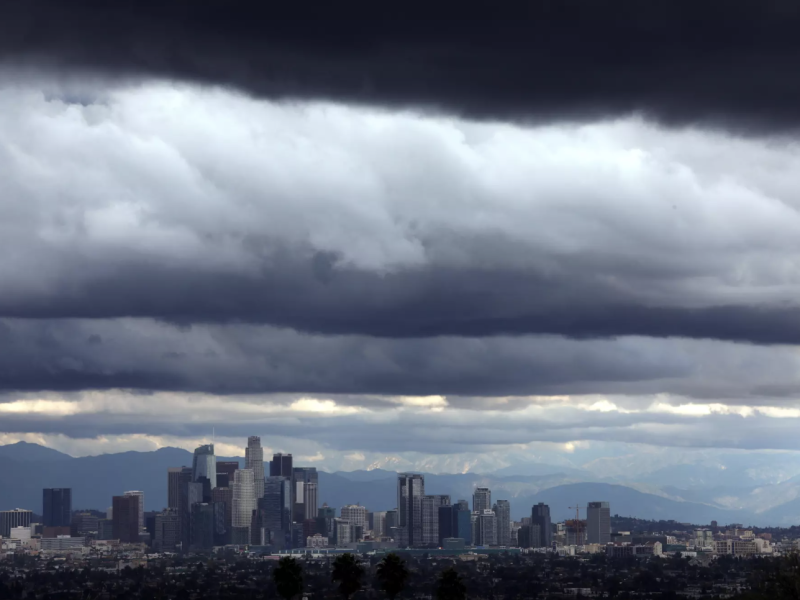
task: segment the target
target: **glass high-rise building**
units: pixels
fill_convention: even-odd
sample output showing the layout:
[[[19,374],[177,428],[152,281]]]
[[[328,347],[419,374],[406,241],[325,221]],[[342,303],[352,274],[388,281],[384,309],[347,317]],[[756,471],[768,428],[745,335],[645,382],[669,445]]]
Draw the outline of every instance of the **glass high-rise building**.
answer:
[[[171,468],[168,468],[168,508],[172,508],[177,509],[179,505],[180,491],[180,486],[181,474],[186,467],[175,467]]]
[[[123,496],[134,496],[139,498],[138,519],[137,518],[138,526],[140,531],[144,529],[144,491],[126,491]]]
[[[592,544],[608,544],[611,540],[610,535],[611,531],[610,512],[610,504],[607,502],[589,502],[587,506],[587,543]]]
[[[439,547],[439,509],[441,506],[450,505],[450,495],[424,495],[421,501],[422,537],[422,545],[428,547]]]
[[[497,518],[496,530],[497,546],[510,546],[511,528],[510,505],[509,500],[498,500],[495,504],[493,508]]]
[[[71,525],[71,514],[72,510],[71,495],[71,488],[45,488],[43,491],[43,525],[47,527],[67,527]]]
[[[202,477],[207,478],[209,489],[216,487],[216,475],[217,471],[216,460],[214,453],[214,444],[202,445],[195,449],[193,458],[192,475],[192,480],[196,482]]]
[[[264,496],[264,484],[265,474],[263,456],[263,450],[259,436],[250,436],[248,439],[248,444],[245,450],[245,468],[253,471],[254,477],[254,485],[256,500]]]
[[[232,486],[232,515],[233,527],[250,530],[254,510],[256,509],[256,504],[254,475],[252,469],[240,469],[235,472]]]
[[[140,497],[136,495],[125,495],[123,496],[114,496],[112,500],[113,512],[112,523],[113,537],[123,543],[139,543],[139,509],[141,501]]]
[[[475,490],[473,497],[473,512],[483,513],[486,510],[491,510],[492,506],[491,499],[491,492],[488,488],[480,487]]]
[[[258,501],[261,525],[266,530],[270,543],[277,549],[288,548],[291,542],[291,511],[291,483],[289,479],[275,476],[266,478],[263,498]]]
[[[315,467],[295,467],[292,471],[293,517],[293,522],[298,523],[302,523],[308,518],[312,518],[317,514],[318,506],[318,494],[317,490],[318,482],[318,473]]]
[[[533,547],[550,547],[552,544],[552,527],[549,506],[543,503],[539,503],[532,506],[531,525],[537,526],[539,530],[538,539],[534,539],[533,534],[531,541]]]
[[[0,511],[0,536],[6,538],[10,537],[10,530],[15,527],[29,527],[32,519],[32,510],[21,509],[17,508],[12,510]]]
[[[287,454],[275,453],[270,464],[270,476],[278,476],[290,478],[292,477],[293,469],[293,461],[292,454]]]
[[[408,473],[399,473],[398,478],[398,528],[404,530],[401,543],[405,542],[410,548],[422,544],[422,498],[425,494],[424,489],[424,476],[420,474]]]

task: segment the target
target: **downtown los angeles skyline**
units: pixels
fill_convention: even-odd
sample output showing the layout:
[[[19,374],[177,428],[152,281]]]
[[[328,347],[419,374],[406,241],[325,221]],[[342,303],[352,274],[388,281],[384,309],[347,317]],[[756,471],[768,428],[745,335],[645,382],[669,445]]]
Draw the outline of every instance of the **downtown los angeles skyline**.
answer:
[[[158,3],[0,1],[0,445],[28,440],[77,456],[214,443],[219,456],[240,456],[249,435],[260,435],[264,453],[291,452],[300,463],[328,471],[373,468],[459,473],[525,469],[536,463],[587,469],[608,477],[685,463],[753,472],[771,460],[763,480],[775,484],[799,474],[800,376],[798,301],[800,286],[799,89],[793,83],[800,9],[787,2],[511,3],[504,9],[442,3],[419,19],[413,2],[402,15],[357,3],[347,8],[319,5],[303,15],[253,2]]]

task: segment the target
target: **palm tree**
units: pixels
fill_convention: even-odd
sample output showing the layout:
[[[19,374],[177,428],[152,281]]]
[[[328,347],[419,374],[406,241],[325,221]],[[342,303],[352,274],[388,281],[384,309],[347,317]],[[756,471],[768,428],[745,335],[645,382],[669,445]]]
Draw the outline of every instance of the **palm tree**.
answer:
[[[358,562],[355,556],[349,552],[338,556],[333,562],[332,581],[339,583],[338,590],[348,600],[354,594],[361,589],[362,585],[361,581],[364,575],[364,569]]]
[[[277,566],[273,572],[273,579],[275,583],[278,594],[285,600],[289,600],[300,595],[303,590],[303,574],[301,565],[294,557],[287,556],[280,559]]]
[[[403,560],[395,553],[388,553],[377,566],[377,578],[379,579],[381,588],[390,600],[394,600],[404,589],[409,576],[409,572]]]
[[[454,568],[450,567],[442,572],[437,585],[436,594],[437,600],[466,600],[466,587],[463,583],[461,577]]]

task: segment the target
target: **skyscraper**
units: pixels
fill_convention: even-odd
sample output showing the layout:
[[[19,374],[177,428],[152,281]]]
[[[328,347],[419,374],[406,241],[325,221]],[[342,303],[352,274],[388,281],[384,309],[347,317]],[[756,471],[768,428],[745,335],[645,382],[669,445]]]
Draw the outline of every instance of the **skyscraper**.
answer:
[[[497,519],[495,513],[490,509],[486,509],[481,512],[474,511],[473,514],[475,516],[473,533],[474,543],[477,546],[492,546],[497,545]]]
[[[199,482],[203,476],[208,479],[209,494],[216,485],[216,474],[217,470],[216,461],[213,444],[202,445],[195,449],[193,458],[192,475],[192,481]]]
[[[240,469],[235,472],[232,488],[232,519],[234,528],[246,528],[249,533],[253,512],[256,508],[255,488],[253,471],[250,469]]]
[[[495,504],[493,508],[497,518],[496,528],[497,536],[497,545],[502,546],[510,546],[511,528],[510,505],[509,500],[498,500]]]
[[[174,551],[180,541],[180,521],[178,511],[174,508],[168,508],[155,516],[155,524],[154,547],[161,552]]]
[[[484,510],[489,510],[492,508],[491,497],[491,492],[488,488],[480,487],[475,490],[473,497],[473,512],[483,513]]]
[[[317,494],[318,474],[315,467],[295,467],[292,471],[293,515],[293,522],[298,523],[302,523],[307,518],[312,518],[317,511]],[[307,489],[308,484],[314,484],[313,488],[309,494]]]
[[[212,503],[224,506],[224,523],[228,531],[232,526],[232,512],[233,508],[232,497],[232,489],[229,487],[217,487],[212,490]]]
[[[191,541],[190,546],[192,550],[207,550],[212,548],[214,544],[215,520],[214,505],[207,503],[194,503],[191,508],[191,533],[190,537]]]
[[[184,552],[188,550],[190,545],[190,514],[191,505],[196,502],[202,502],[202,484],[193,482],[193,469],[189,467],[182,467],[177,476],[178,482],[178,500],[179,532],[179,539]]]
[[[424,495],[424,476],[420,474],[406,473],[399,473],[398,478],[398,528],[404,530],[402,542],[406,542],[410,548],[422,543],[422,527],[421,502]]]
[[[141,502],[141,497],[137,495],[125,495],[123,496],[114,496],[112,500],[113,514],[112,525],[113,537],[123,543],[138,543],[139,539],[139,509]]]
[[[422,540],[422,545],[430,547],[439,547],[439,509],[441,506],[450,505],[450,495],[424,495],[421,500]]]
[[[179,491],[180,479],[181,471],[187,467],[174,467],[172,468],[168,468],[168,507],[171,508],[177,509],[179,505],[180,492]]]
[[[284,477],[270,477],[265,479],[264,497],[258,501],[258,508],[261,515],[261,525],[266,531],[270,542],[276,550],[288,548],[291,542],[291,481]]]
[[[305,520],[316,518],[318,511],[318,483],[309,482],[305,484]]]
[[[533,547],[550,547],[552,544],[552,529],[549,506],[543,503],[538,503],[532,507],[531,525],[537,525],[539,529],[538,541],[532,534],[531,543]]]
[[[293,461],[292,454],[275,453],[270,464],[270,476],[278,476],[290,478],[292,477],[293,467]]]
[[[362,528],[362,532],[368,530],[367,519],[367,511],[366,507],[358,505],[347,505],[341,508],[341,519],[347,520],[354,525]]]
[[[250,436],[248,439],[248,444],[245,450],[245,468],[253,471],[254,475],[254,487],[256,499],[262,498],[264,494],[264,483],[265,475],[263,459],[263,451],[259,436]]]
[[[608,502],[589,502],[587,506],[587,543],[592,544],[606,544],[610,543],[610,531],[611,527],[610,520],[610,506]]]
[[[43,491],[43,525],[49,527],[63,527],[71,525],[71,488],[45,488]]]
[[[126,491],[123,496],[135,496],[139,498],[138,519],[138,527],[140,531],[144,529],[144,491]]]
[[[15,527],[30,527],[32,516],[32,510],[21,509],[17,508],[12,510],[0,511],[0,537],[6,538],[10,537],[10,530]]]
[[[230,487],[233,481],[235,471],[239,469],[241,465],[236,461],[217,461],[216,465],[217,477],[217,483],[216,487]]]

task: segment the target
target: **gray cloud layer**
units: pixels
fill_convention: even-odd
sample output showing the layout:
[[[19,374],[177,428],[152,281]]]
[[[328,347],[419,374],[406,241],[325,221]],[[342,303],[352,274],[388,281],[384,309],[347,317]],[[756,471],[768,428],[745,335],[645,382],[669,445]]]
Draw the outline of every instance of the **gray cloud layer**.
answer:
[[[478,2],[403,3],[400,9],[364,2],[267,5],[254,0],[193,2],[180,0],[168,3],[134,0],[112,2],[41,0],[0,3],[0,59],[53,64],[60,68],[88,67],[112,73],[140,74],[235,85],[250,92],[271,97],[323,98],[397,105],[431,105],[468,115],[528,118],[596,118],[642,111],[667,123],[701,123],[780,129],[798,126],[800,91],[793,83],[800,49],[797,38],[800,12],[794,3],[785,1],[713,0],[698,3],[688,0],[513,1],[497,8]]]
[[[65,100],[65,90],[24,84],[0,90],[0,164],[4,183],[0,315],[21,318],[85,318],[148,317],[177,322],[254,322],[320,333],[400,337],[558,334],[582,339],[620,335],[677,336],[763,343],[796,343],[800,338],[797,301],[800,278],[800,199],[794,185],[800,154],[792,144],[740,139],[693,131],[668,132],[637,120],[525,129],[401,113],[363,111],[332,105],[267,105],[222,91],[158,84],[113,88],[79,104]]]

